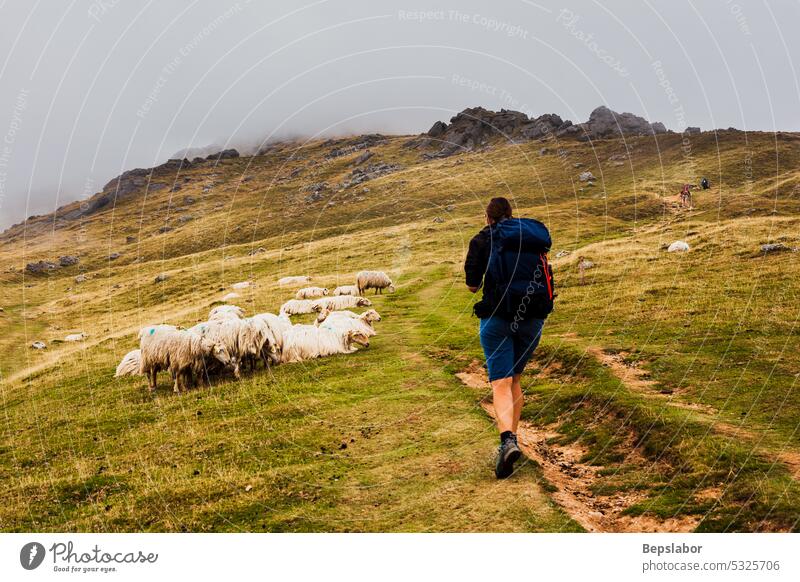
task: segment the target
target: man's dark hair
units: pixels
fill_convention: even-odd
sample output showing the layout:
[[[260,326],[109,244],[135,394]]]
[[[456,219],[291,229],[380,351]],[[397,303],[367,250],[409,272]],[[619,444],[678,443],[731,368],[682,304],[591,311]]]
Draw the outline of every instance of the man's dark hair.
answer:
[[[486,208],[486,214],[491,221],[496,223],[506,218],[512,218],[512,207],[509,201],[503,197],[496,197],[491,199]]]

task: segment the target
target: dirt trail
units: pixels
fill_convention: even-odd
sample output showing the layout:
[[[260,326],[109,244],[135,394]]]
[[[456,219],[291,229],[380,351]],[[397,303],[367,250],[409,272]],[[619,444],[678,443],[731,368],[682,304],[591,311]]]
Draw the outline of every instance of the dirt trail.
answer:
[[[700,518],[682,517],[661,521],[648,516],[638,516],[634,517],[622,515],[624,510],[645,497],[644,492],[623,492],[607,496],[595,496],[592,490],[603,467],[585,464],[580,461],[587,453],[586,449],[575,443],[564,445],[553,442],[558,435],[553,426],[539,427],[522,420],[518,429],[518,440],[524,454],[539,464],[545,479],[557,490],[550,495],[573,519],[589,532],[682,532],[693,531]],[[462,383],[484,393],[490,389],[486,373],[476,360],[470,367],[456,375]],[[495,418],[494,408],[490,401],[482,400],[481,405],[490,417]],[[634,448],[628,461],[635,461],[639,453]]]
[[[711,406],[698,403],[690,403],[673,398],[674,393],[664,393],[658,389],[657,382],[650,380],[648,372],[634,365],[627,364],[624,359],[628,354],[623,352],[615,353],[609,353],[595,346],[587,348],[587,352],[610,370],[628,389],[652,398],[662,399],[670,405],[696,413],[704,422],[708,422],[715,433],[729,437],[754,441],[761,441],[762,437],[742,426],[720,420],[718,410]],[[775,458],[786,466],[793,478],[800,479],[800,453],[786,450],[772,451],[766,448],[760,447],[755,452],[767,458]]]

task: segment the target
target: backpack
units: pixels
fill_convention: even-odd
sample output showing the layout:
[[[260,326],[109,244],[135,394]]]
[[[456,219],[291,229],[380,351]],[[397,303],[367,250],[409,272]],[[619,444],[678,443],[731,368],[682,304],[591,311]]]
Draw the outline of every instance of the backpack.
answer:
[[[548,229],[542,222],[532,219],[509,218],[491,226],[491,248],[487,269],[487,277],[491,282],[492,289],[486,289],[495,312],[506,315],[509,319],[524,320],[532,318],[546,318],[553,308],[554,292],[553,274],[547,256],[552,243]]]

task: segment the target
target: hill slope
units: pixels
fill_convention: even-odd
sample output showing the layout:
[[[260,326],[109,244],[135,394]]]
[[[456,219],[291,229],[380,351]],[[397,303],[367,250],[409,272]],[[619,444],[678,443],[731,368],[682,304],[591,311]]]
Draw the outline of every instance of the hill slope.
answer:
[[[573,135],[510,142],[490,133],[461,153],[447,152],[430,136],[369,136],[271,145],[256,156],[177,163],[122,176],[82,207],[77,203],[9,230],[0,237],[0,307],[3,428],[0,434],[0,476],[5,484],[0,507],[0,530],[499,531],[648,530],[797,530],[800,496],[798,301],[800,218],[800,137],[727,131],[687,136],[668,133],[581,141]],[[353,355],[275,368],[176,397],[163,386],[152,398],[138,379],[113,380],[114,365],[136,342],[138,327],[159,321],[193,325],[239,280],[255,281],[239,302],[248,312],[273,311],[292,293],[275,285],[281,275],[309,274],[324,285],[348,284],[361,268],[385,268],[397,282],[397,293],[374,299],[384,319],[372,346]],[[467,382],[481,356],[461,266],[468,240],[482,225],[482,209],[490,195],[507,195],[522,214],[539,217],[551,226],[559,298],[527,380],[524,415],[532,440],[530,461],[508,482],[494,483],[490,464],[496,436],[481,401],[488,393],[482,382]],[[696,193],[694,210],[677,208],[680,184],[709,177],[713,188]],[[80,262],[31,274],[26,264],[75,256]],[[678,238],[689,242],[691,252],[668,254],[662,248]],[[53,343],[81,330],[90,335],[84,343]],[[582,285],[576,264],[581,256],[593,262]],[[760,252],[764,243],[783,243],[787,251]],[[34,340],[46,341],[47,350],[31,350]],[[597,180],[578,180],[588,170]]]

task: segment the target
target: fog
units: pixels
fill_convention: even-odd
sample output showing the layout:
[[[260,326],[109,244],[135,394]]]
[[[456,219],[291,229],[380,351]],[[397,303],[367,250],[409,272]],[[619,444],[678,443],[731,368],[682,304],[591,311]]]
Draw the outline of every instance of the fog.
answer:
[[[535,114],[554,112],[577,123],[601,103],[617,111],[630,111],[679,131],[690,125],[705,129],[735,127],[747,130],[800,130],[800,88],[792,55],[800,55],[800,40],[790,27],[800,22],[800,2],[761,2],[589,1],[415,2],[380,1],[252,2],[245,1],[139,2],[120,0],[62,2],[11,0],[0,6],[0,228],[97,192],[108,180],[129,168],[156,166],[181,149],[209,146],[252,148],[266,139],[372,132],[417,133],[467,107],[508,108]]]

